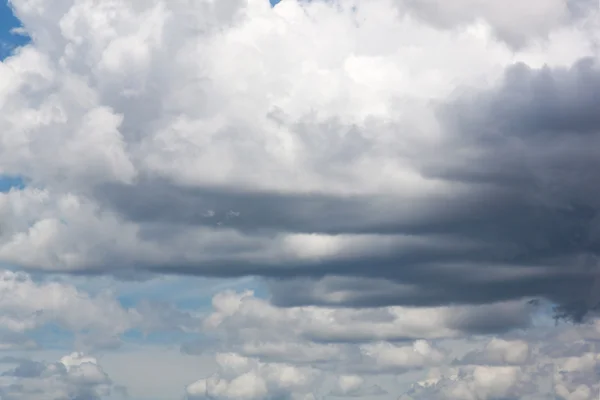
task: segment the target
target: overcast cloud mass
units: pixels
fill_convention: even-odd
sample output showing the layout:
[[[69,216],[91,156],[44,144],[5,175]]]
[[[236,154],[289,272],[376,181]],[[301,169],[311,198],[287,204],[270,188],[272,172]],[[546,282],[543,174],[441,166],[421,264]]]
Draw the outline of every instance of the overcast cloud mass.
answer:
[[[600,212],[600,4],[593,0],[286,0],[271,5],[268,0],[8,0],[22,26],[14,32],[32,39],[0,62],[0,400],[239,400],[313,400],[346,398],[396,400],[597,400],[600,386]]]

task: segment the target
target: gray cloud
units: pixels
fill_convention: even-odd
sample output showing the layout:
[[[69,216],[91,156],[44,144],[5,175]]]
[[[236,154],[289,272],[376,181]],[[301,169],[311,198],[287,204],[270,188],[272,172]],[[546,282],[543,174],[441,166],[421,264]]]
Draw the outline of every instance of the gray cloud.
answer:
[[[574,51],[555,59],[565,43],[581,43],[580,52],[590,54],[594,33],[575,24],[588,3],[532,0],[526,9],[477,0],[411,2],[382,0],[339,9],[326,2],[286,3],[277,16],[263,3],[234,2],[188,16],[184,25],[171,18],[189,12],[184,2],[167,5],[151,2],[131,10],[127,2],[116,3],[115,37],[130,37],[121,26],[161,26],[151,41],[110,41],[89,22],[109,12],[101,7],[74,7],[63,1],[46,15],[18,0],[14,5],[26,28],[45,37],[10,60],[16,83],[7,101],[3,127],[2,169],[25,178],[27,188],[2,195],[0,253],[1,260],[30,270],[127,276],[149,272],[229,277],[251,275],[270,279],[276,305],[320,304],[341,307],[405,306],[478,305],[541,297],[558,304],[558,311],[580,322],[596,304],[597,258],[600,246],[598,167],[600,75],[596,63],[587,57],[564,69],[581,55]],[[484,315],[457,323],[481,333],[528,325],[528,312],[497,310],[496,319]],[[327,36],[332,25],[342,33],[318,53],[297,31]],[[11,117],[27,108],[46,110],[53,122],[43,125],[44,118]],[[274,28],[269,35],[254,30],[251,21],[258,15]],[[252,36],[259,50],[230,38],[239,29]],[[524,50],[511,50],[474,21],[480,18],[496,35]],[[547,53],[525,44],[548,35]],[[278,27],[282,18],[294,17],[294,31]],[[232,68],[229,61],[252,56],[244,68]],[[552,66],[535,69],[539,55]],[[329,77],[305,69],[314,64],[316,71],[329,71]],[[24,132],[29,135],[22,143],[11,140]],[[478,73],[496,83],[484,86]],[[402,9],[419,19],[402,19]],[[577,31],[570,36],[562,30],[566,25]],[[497,73],[507,67],[503,80],[496,81]],[[512,65],[515,59],[529,60],[529,64]],[[460,30],[457,35],[439,26]]]
[[[286,305],[318,303],[357,306],[392,305],[440,305],[450,303],[478,304],[529,297],[543,297],[558,303],[566,313],[579,321],[594,304],[589,305],[600,247],[600,228],[597,215],[600,204],[600,192],[594,183],[600,166],[598,154],[600,118],[596,112],[600,95],[600,74],[595,61],[585,58],[569,68],[532,69],[521,63],[509,68],[499,88],[465,93],[438,106],[438,118],[447,133],[443,146],[443,157],[437,156],[438,147],[421,147],[413,160],[424,176],[464,187],[433,198],[430,194],[409,202],[397,195],[370,196],[290,193],[217,187],[186,187],[161,178],[144,178],[134,185],[108,184],[98,188],[95,197],[107,208],[140,225],[140,238],[162,245],[196,227],[240,233],[242,240],[219,245],[211,250],[222,255],[199,259],[174,255],[166,266],[163,261],[140,263],[138,267],[161,272],[221,276],[256,275],[285,279],[272,287],[276,303]],[[314,234],[363,235],[376,246],[384,242],[381,252],[338,253],[334,257],[303,260],[270,254],[282,234]],[[361,277],[357,280],[326,280],[319,287],[321,291],[345,290],[344,300],[333,302],[317,298],[309,284],[285,282],[302,276],[318,279],[328,276]],[[384,239],[408,238],[405,246],[386,245]],[[242,256],[250,252],[263,252],[258,258]],[[355,143],[351,135],[342,148]]]
[[[438,197],[426,196],[410,203],[397,196],[350,196],[254,191],[214,187],[185,187],[161,178],[146,178],[133,185],[109,184],[99,187],[94,196],[108,209],[115,210],[124,220],[140,224],[140,237],[152,244],[177,246],[173,239],[198,226],[223,232],[239,231],[242,240],[218,244],[210,250],[216,255],[198,258],[173,254],[169,262],[130,260],[140,268],[157,272],[223,276],[256,275],[285,279],[272,287],[276,303],[286,305],[320,303],[340,306],[477,304],[529,297],[543,297],[561,304],[566,313],[579,321],[590,306],[589,297],[596,274],[600,228],[597,217],[600,195],[594,183],[599,165],[598,148],[600,120],[595,111],[600,93],[600,76],[596,64],[587,58],[567,69],[531,69],[523,64],[508,68],[502,86],[488,91],[467,93],[438,107],[439,118],[448,133],[444,147],[444,157],[436,157],[436,148],[422,148],[418,166],[425,176],[467,187]],[[331,258],[303,260],[269,254],[280,234],[314,234],[365,235],[376,246],[384,242],[382,251],[353,254],[341,252]],[[363,277],[358,280],[325,280],[319,287],[323,293],[336,289],[348,292],[343,301],[329,302],[309,294],[315,291],[303,284],[286,282],[289,277],[317,278],[328,276]],[[385,245],[384,239],[408,238],[404,246]],[[263,253],[259,258],[242,256],[250,251]],[[363,281],[364,276],[380,280]],[[124,258],[113,261],[128,264]]]
[[[498,2],[477,0],[460,0],[450,3],[438,0],[397,0],[399,7],[429,22],[445,29],[454,29],[459,26],[463,26],[480,19],[487,22],[497,37],[513,47],[525,46],[530,41],[546,39],[551,32],[558,27],[567,26],[575,21],[580,21],[598,8],[595,0],[548,0],[544,1],[534,0],[530,1],[526,7],[520,7],[517,1],[508,1],[502,4]]]

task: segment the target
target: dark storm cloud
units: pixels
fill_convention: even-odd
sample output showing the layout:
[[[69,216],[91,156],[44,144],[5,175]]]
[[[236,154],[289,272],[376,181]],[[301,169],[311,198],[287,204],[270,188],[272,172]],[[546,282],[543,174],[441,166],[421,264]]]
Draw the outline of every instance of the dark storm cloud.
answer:
[[[503,84],[494,90],[463,94],[450,102],[439,105],[438,116],[448,135],[440,157],[438,148],[424,149],[416,162],[424,176],[441,179],[469,188],[435,198],[429,197],[410,202],[392,197],[368,197],[321,195],[304,195],[226,190],[219,188],[185,188],[164,180],[148,179],[131,186],[103,186],[96,196],[124,218],[141,224],[140,236],[160,239],[188,226],[207,226],[232,228],[246,235],[269,240],[277,233],[384,234],[408,235],[424,239],[422,243],[396,249],[388,249],[377,256],[341,256],[333,259],[252,261],[230,255],[198,264],[183,258],[174,260],[168,265],[146,265],[147,269],[163,272],[220,276],[257,275],[287,280],[273,286],[274,301],[281,305],[316,304],[347,306],[478,304],[521,298],[542,297],[561,304],[566,313],[580,319],[597,301],[591,300],[600,249],[600,185],[600,76],[598,65],[585,58],[570,68],[534,70],[520,64],[507,69]],[[316,293],[314,283],[290,282],[290,278],[321,278],[332,275],[373,278],[381,281],[348,280],[335,282],[347,294],[334,302],[324,294],[335,290],[331,280],[320,286],[321,293]]]
[[[598,181],[600,175],[600,71],[592,60],[584,59],[568,69],[549,69],[533,70],[523,65],[516,65],[507,71],[504,84],[495,91],[467,94],[439,108],[440,119],[451,134],[444,156],[433,161],[431,156],[421,163],[424,174],[471,185],[477,189],[473,193],[489,193],[485,201],[479,196],[465,198],[465,208],[453,208],[443,219],[421,220],[420,229],[467,237],[478,238],[498,247],[469,267],[457,260],[438,259],[439,268],[430,265],[428,273],[421,276],[423,282],[411,281],[419,290],[392,291],[345,287],[350,294],[347,298],[350,303],[370,305],[409,301],[416,303],[428,298],[435,302],[460,302],[466,299],[479,302],[524,296],[542,296],[561,303],[562,310],[580,320],[591,305],[600,242],[598,213],[600,202]],[[274,291],[279,302],[309,301],[310,291],[287,291],[283,289]],[[500,261],[515,267],[515,275],[511,277],[492,276],[499,270],[491,265]],[[472,282],[473,273],[489,270],[489,282]],[[519,275],[516,271],[525,271],[524,266],[542,266],[537,273]],[[399,261],[396,270],[399,275],[411,268]],[[382,274],[371,269],[372,276],[394,275],[387,270]],[[459,268],[448,268],[447,261],[455,262]],[[472,261],[470,252],[462,261]],[[361,286],[366,283],[357,281],[355,285]]]

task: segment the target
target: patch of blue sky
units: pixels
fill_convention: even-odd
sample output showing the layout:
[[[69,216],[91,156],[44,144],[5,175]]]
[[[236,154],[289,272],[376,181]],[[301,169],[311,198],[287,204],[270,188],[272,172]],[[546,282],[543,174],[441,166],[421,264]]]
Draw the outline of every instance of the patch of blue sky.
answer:
[[[0,3],[0,60],[3,60],[12,54],[15,48],[25,45],[30,41],[30,38],[20,32],[22,26],[20,22],[13,13],[8,3],[5,1]]]
[[[20,177],[16,176],[12,176],[0,175],[0,193],[4,193],[8,192],[12,189],[22,189],[26,186],[24,180]]]

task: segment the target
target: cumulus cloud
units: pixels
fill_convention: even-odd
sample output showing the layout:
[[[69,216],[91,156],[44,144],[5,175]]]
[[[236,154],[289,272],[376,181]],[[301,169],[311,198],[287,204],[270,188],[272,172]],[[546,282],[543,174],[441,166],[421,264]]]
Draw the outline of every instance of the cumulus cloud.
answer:
[[[372,360],[379,369],[384,370],[401,371],[406,370],[417,369],[429,366],[441,364],[445,359],[447,355],[430,345],[427,341],[421,340],[417,340],[410,346],[396,346],[386,342],[382,342],[361,346],[361,352],[367,360]]]
[[[195,382],[187,387],[187,398],[191,400],[216,399],[234,399],[257,400],[277,399],[304,400],[315,399],[312,390],[319,375],[318,371],[308,368],[300,368],[287,364],[266,364],[232,353],[217,354],[216,359],[220,370],[216,375]]]
[[[306,372],[311,371],[322,379],[310,381],[311,393],[316,396],[371,398],[417,400],[425,399],[454,400],[516,399],[535,400],[557,398],[574,400],[595,398],[600,387],[596,380],[599,356],[596,348],[597,320],[581,325],[561,325],[550,329],[551,315],[547,314],[529,329],[519,329],[508,332],[477,334],[467,331],[448,336],[420,339],[425,334],[417,334],[411,339],[381,338],[382,324],[393,323],[388,308],[358,309],[330,309],[312,306],[279,308],[255,297],[251,292],[239,293],[227,291],[214,296],[213,303],[214,311],[204,320],[204,326],[219,338],[215,347],[218,369],[213,376],[199,380],[188,387],[188,397],[194,398],[222,398],[245,396],[258,399],[270,398],[279,390],[276,384],[267,385],[259,372],[270,368],[290,366]],[[338,325],[345,327],[348,338],[342,341],[324,335],[317,337],[306,334],[310,321],[324,320],[323,329],[334,329]],[[409,308],[398,314],[406,316],[420,311],[422,320],[434,320],[427,309]],[[351,331],[362,324],[370,324],[370,334],[357,339]],[[233,394],[238,384],[249,390],[244,394]],[[205,355],[211,353],[211,348],[205,348]],[[438,323],[444,320],[437,316]]]
[[[41,282],[24,273],[0,272],[0,348],[31,349],[37,344],[26,335],[51,323],[77,334],[76,347],[114,348],[128,330],[196,332],[207,335],[183,348],[189,353],[215,353],[219,371],[186,387],[188,399],[310,399],[324,376],[331,380],[327,393],[354,397],[384,395],[387,388],[369,378],[429,372],[429,378],[404,395],[413,398],[483,400],[521,398],[547,392],[568,400],[590,399],[597,387],[590,377],[598,364],[593,343],[600,335],[592,313],[600,303],[598,192],[600,70],[599,66],[600,12],[593,0],[421,0],[284,0],[273,8],[267,0],[9,0],[31,42],[0,63],[0,176],[17,177],[24,184],[0,193],[0,264],[34,273],[108,274],[129,278],[148,273],[222,277],[254,276],[267,283],[269,300],[249,293],[223,292],[213,298],[213,311],[206,317],[149,299],[127,309],[111,294],[92,295],[69,284]],[[99,398],[110,383],[93,359],[73,354],[57,364],[25,362],[3,377],[2,398],[33,398],[44,391],[58,398]],[[518,333],[535,325],[536,314],[548,304],[555,305],[558,315],[593,324],[559,331],[563,336],[533,340]],[[500,335],[477,349],[464,339]],[[457,355],[452,340],[470,348]]]
[[[476,366],[458,369],[455,374],[422,384],[418,384],[408,393],[402,396],[401,399],[479,399],[483,400],[490,399],[499,399],[520,398],[535,393],[538,388],[532,381],[532,377],[518,367],[504,366]]]
[[[481,306],[460,306],[429,308],[417,308],[393,306],[364,309],[360,308],[333,308],[312,306],[296,307],[279,307],[266,300],[258,298],[250,291],[243,292],[225,291],[213,296],[213,311],[204,321],[204,327],[219,334],[227,332],[228,335],[241,341],[247,350],[252,349],[258,353],[262,350],[269,354],[269,348],[265,342],[280,343],[279,351],[284,353],[286,348],[293,353],[295,348],[294,340],[311,340],[317,346],[314,350],[315,355],[328,353],[335,354],[337,346],[346,343],[367,343],[381,341],[399,342],[426,339],[458,338],[474,334],[483,334],[529,327],[535,307],[527,302],[511,304],[496,304]],[[486,318],[503,320],[503,325],[494,325],[486,322]],[[308,347],[301,352],[305,355],[312,353]],[[503,313],[518,315],[505,319]],[[270,347],[273,355],[277,352],[276,347]]]
[[[482,350],[468,351],[458,363],[453,363],[430,369],[426,378],[412,385],[411,389],[402,395],[400,399],[482,399],[515,398],[532,400],[545,399],[593,399],[597,397],[600,386],[597,381],[598,362],[599,358],[594,341],[567,341],[560,330],[556,330],[541,340],[525,333],[519,340],[512,339],[492,338],[485,343]]]
[[[0,259],[25,268],[55,271],[90,271],[115,274],[140,271],[229,276],[254,275],[282,278],[366,277],[403,286],[397,295],[378,299],[392,305],[481,304],[531,297],[547,297],[580,319],[590,307],[588,284],[595,273],[595,212],[599,198],[593,186],[598,122],[595,116],[598,73],[596,64],[597,14],[586,1],[533,1],[515,8],[498,1],[420,2],[391,0],[324,2],[282,1],[275,9],[263,0],[212,2],[52,1],[11,0],[11,5],[34,41],[2,63],[0,172],[23,177],[28,187],[1,194]],[[365,296],[357,287],[353,302]]]
[[[110,398],[125,398],[126,393],[122,387],[115,385],[98,364],[95,358],[86,356],[80,353],[73,353],[61,358],[59,362],[51,363],[25,360],[13,369],[3,373],[0,377],[0,395],[2,399],[13,400],[29,399],[36,400],[54,400],[58,399],[73,400],[94,400],[104,398],[109,395],[116,396]]]
[[[600,356],[596,353],[589,352],[577,357],[566,357],[560,361],[554,370],[554,389],[559,398],[567,400],[586,399],[591,399],[595,398],[600,386],[595,378],[599,365]]]
[[[0,338],[16,338],[18,342],[30,347],[36,345],[24,335],[30,331],[41,328],[48,324],[55,324],[64,329],[91,339],[95,337],[98,341],[94,344],[100,345],[118,337],[124,332],[136,326],[138,317],[133,309],[129,310],[125,309],[108,293],[92,296],[68,284],[57,282],[36,282],[28,275],[24,273],[7,271],[0,271],[0,318],[2,322],[0,332]],[[87,341],[91,346],[95,343]]]
[[[194,330],[200,326],[200,320],[187,313],[171,309],[167,306],[150,308],[150,304],[142,302],[135,307],[126,308],[122,306],[113,293],[107,291],[92,295],[68,283],[56,281],[36,282],[27,273],[0,270],[0,346],[1,350],[28,349],[35,349],[38,345],[28,334],[38,329],[53,325],[75,334],[77,340],[75,344],[81,348],[104,348],[118,346],[122,335],[131,329],[140,329],[147,332]]]

